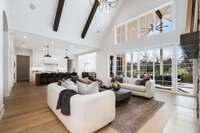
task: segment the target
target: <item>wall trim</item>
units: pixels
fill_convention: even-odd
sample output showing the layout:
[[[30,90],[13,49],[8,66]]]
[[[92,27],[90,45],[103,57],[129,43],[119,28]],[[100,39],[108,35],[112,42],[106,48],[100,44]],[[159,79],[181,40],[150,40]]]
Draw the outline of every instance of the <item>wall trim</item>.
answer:
[[[0,109],[0,121],[2,119],[4,112],[4,103]]]

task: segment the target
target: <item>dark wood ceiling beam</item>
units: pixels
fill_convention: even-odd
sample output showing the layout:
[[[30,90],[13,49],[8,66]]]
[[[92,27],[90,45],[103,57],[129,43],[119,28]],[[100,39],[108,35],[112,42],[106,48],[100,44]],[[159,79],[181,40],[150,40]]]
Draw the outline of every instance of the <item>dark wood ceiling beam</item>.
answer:
[[[187,13],[186,28],[186,32],[193,32],[194,24],[195,22],[194,18],[195,20],[195,8],[196,8],[198,7],[195,7],[196,1],[197,0],[188,0],[188,1],[187,5],[188,3],[187,8]]]
[[[56,14],[53,27],[53,30],[57,32],[58,30],[59,25],[62,13],[65,1],[66,0],[59,0]]]
[[[163,16],[160,10],[156,10],[155,12],[156,14],[159,18],[160,19],[164,18],[163,17]]]
[[[89,16],[83,30],[81,36],[82,39],[84,39],[88,30],[93,19],[99,5],[99,1],[97,0],[95,0],[95,2]]]

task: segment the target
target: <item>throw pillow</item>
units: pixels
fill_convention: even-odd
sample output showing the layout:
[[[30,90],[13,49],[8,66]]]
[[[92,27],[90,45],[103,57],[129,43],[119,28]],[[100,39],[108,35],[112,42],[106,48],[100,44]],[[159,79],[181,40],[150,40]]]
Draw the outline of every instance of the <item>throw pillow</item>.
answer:
[[[141,80],[140,85],[141,85],[145,86],[146,82],[150,80],[150,79],[145,78]]]
[[[57,85],[61,86],[62,85],[62,81],[60,80],[59,79]]]
[[[73,82],[69,79],[67,80],[66,80],[62,82],[62,86],[67,89],[73,90],[77,92],[78,92],[78,88],[74,82]]]
[[[137,79],[135,83],[137,85],[141,85],[142,80],[141,79]]]
[[[99,92],[99,87],[97,82],[94,82],[90,84],[80,83],[82,82],[77,82],[78,90],[79,93],[84,95],[91,94]]]
[[[86,77],[82,79],[85,83],[89,84],[93,82],[87,77]]]
[[[71,81],[74,81],[72,82],[77,83],[78,78],[79,79],[78,75],[71,75]]]

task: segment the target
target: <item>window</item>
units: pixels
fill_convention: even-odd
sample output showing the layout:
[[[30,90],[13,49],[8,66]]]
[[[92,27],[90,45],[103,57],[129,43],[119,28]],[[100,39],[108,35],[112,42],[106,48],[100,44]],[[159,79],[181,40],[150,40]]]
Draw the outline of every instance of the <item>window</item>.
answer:
[[[174,14],[173,8],[173,4],[169,4],[169,5],[163,7],[156,10],[155,12],[156,18],[155,31],[156,33],[165,32],[169,32],[173,30],[174,26],[174,21],[173,12]]]
[[[177,61],[178,65],[177,72],[177,92],[180,93],[185,94],[194,95],[193,77],[193,59],[191,59],[186,56],[185,55],[183,51],[180,46],[177,49]]]
[[[91,54],[82,55],[78,57],[78,67],[79,73],[86,72],[95,72],[96,70],[96,53],[89,53]]]
[[[157,57],[157,59],[155,63],[155,78],[157,86],[156,87],[160,89],[169,90],[173,89],[172,88],[172,60],[173,52],[173,48],[169,47],[170,48],[161,48],[156,50],[157,55],[159,55],[159,57]]]
[[[132,76],[133,78],[137,78],[139,73],[138,66],[138,52],[133,52],[132,55],[132,61],[133,59],[132,63],[133,61],[132,70]]]
[[[163,48],[153,49],[149,50],[136,52],[128,53],[126,54],[125,59],[126,57],[126,62],[124,63],[123,64],[124,55],[117,55],[116,58],[116,74],[119,75],[123,74],[125,71],[124,64],[126,63],[126,76],[129,78],[143,78],[144,74],[148,74],[151,78],[151,79],[155,79],[156,84],[156,88],[164,90],[172,90],[172,63],[173,51],[173,47],[165,47]]]
[[[142,37],[148,35],[152,33],[154,29],[153,28],[153,21],[154,23],[153,16],[153,12],[149,13],[145,15],[139,19],[139,23],[140,27],[139,26],[140,32],[140,37]]]
[[[147,74],[151,76],[152,78],[153,76],[153,60],[151,56],[152,54],[152,50],[148,50],[150,51],[139,52],[140,67],[140,76],[141,78],[145,75],[143,74]]]
[[[124,75],[125,71],[125,57],[122,53],[122,55],[117,55],[116,58],[116,75]]]
[[[177,48],[174,46],[172,47],[165,47],[147,50],[136,52],[130,52],[132,53],[114,55],[110,57],[110,62],[114,62],[110,64],[110,73],[113,75],[124,75],[125,74],[127,78],[141,78],[146,74],[150,75],[152,79],[154,79],[156,84],[155,85],[156,88],[161,90],[170,91],[175,91],[178,93],[186,95],[194,96],[195,92],[195,89],[194,84],[196,83],[196,79],[193,75],[197,70],[196,66],[197,60],[195,59],[191,59],[190,57],[186,56],[180,45]],[[111,64],[116,64],[116,68],[115,66]],[[126,63],[126,67],[124,67],[125,65]],[[126,59],[125,61],[123,60]]]
[[[129,54],[126,54],[126,73],[127,71],[126,76],[129,78],[131,78],[131,70],[132,64],[131,62],[132,58],[131,60],[132,56],[131,58],[132,54],[131,53],[127,53]]]
[[[169,32],[173,30],[175,26],[174,15],[174,10],[173,3],[171,2],[161,6],[163,7],[156,8],[150,11],[148,11],[143,15],[142,16],[140,15],[136,17],[130,21],[125,22],[115,27],[115,36],[116,44],[121,44],[125,42],[127,38],[127,41],[133,41],[142,37],[145,37],[151,35],[159,34],[165,32]]]
[[[124,25],[117,27],[116,32],[116,40],[117,42],[115,43],[120,44],[124,42],[125,42],[125,37],[126,39],[125,34],[126,34],[125,29],[125,25]]]
[[[126,76],[124,75],[125,73],[125,55],[123,54],[119,54],[121,55],[110,55],[109,58],[109,75],[110,77],[117,76]]]
[[[138,28],[137,20],[134,20],[130,22],[127,24],[127,30],[128,34],[127,32],[128,41],[132,41],[137,39],[138,37],[138,31],[137,26]]]

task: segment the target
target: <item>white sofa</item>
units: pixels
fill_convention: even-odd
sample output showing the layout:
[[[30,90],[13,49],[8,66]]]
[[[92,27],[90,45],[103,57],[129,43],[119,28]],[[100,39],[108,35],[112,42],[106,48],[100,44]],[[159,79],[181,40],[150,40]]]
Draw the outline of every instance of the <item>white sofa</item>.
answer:
[[[155,93],[155,82],[154,80],[150,80],[146,82],[145,86],[140,85],[136,85],[136,80],[138,79],[128,79],[124,82],[126,83],[122,83],[120,84],[122,88],[127,89],[131,91],[133,95],[141,96],[143,97],[150,98],[154,97]]]
[[[75,133],[91,133],[98,130],[99,129],[112,122],[115,118],[116,113],[115,104],[115,96],[114,92],[110,91],[105,91],[93,94],[87,95],[80,95],[78,94],[71,97],[70,105],[70,109],[71,113],[70,116],[66,116],[61,113],[60,110],[56,110],[57,102],[59,97],[59,93],[65,88],[62,87],[57,85],[57,83],[53,83],[48,85],[47,92],[47,102],[49,107],[55,114],[58,118],[70,132]]]

